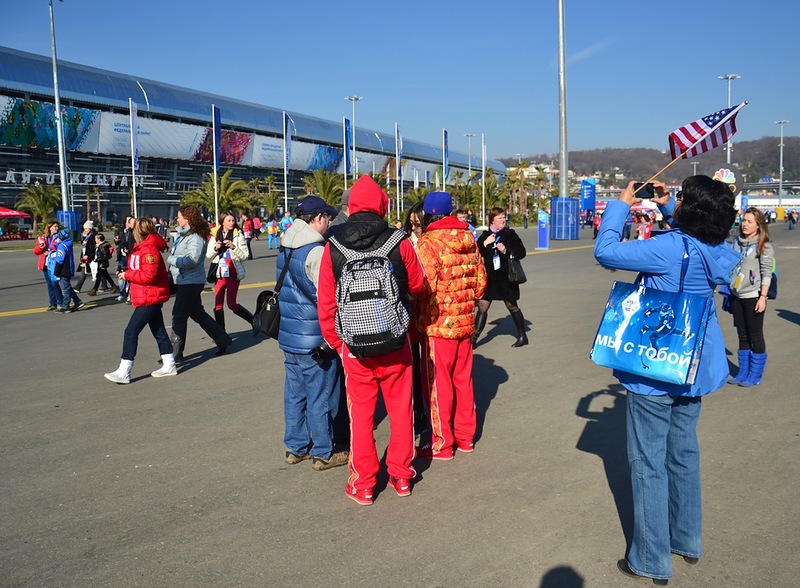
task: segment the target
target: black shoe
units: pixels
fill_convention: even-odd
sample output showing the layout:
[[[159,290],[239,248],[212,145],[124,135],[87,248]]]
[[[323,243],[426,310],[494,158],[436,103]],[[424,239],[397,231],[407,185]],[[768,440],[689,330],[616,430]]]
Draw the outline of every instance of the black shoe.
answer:
[[[699,560],[700,559],[696,557],[692,557],[684,555],[685,556],[682,556],[684,560],[687,564],[694,565],[698,564]]]
[[[61,314],[67,314],[72,312],[73,311],[69,308],[60,308],[57,312]]]
[[[640,579],[648,579],[649,577],[640,575],[631,570],[628,563],[626,559],[620,559],[617,563],[618,570],[626,576],[631,578]],[[662,579],[650,578],[655,585],[664,586],[668,585],[668,579]]]

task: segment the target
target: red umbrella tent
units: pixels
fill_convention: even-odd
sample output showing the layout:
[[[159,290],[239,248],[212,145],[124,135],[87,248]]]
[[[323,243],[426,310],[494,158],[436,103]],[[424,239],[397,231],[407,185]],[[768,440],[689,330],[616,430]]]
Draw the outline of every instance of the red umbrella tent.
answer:
[[[32,216],[28,213],[0,206],[0,218],[16,218],[29,217]]]

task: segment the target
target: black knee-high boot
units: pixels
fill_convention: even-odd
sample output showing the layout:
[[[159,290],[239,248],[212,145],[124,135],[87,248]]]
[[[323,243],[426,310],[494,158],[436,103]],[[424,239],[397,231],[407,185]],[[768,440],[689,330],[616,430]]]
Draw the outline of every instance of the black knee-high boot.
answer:
[[[511,347],[520,347],[528,344],[528,339],[525,333],[525,321],[521,309],[510,313],[518,333],[518,337],[516,341]]]
[[[488,312],[477,310],[475,317],[475,331],[472,337],[472,341],[474,347],[479,337],[485,326],[487,320]]]
[[[224,309],[218,309],[220,310],[214,309],[214,317],[217,324],[225,331],[225,324]]]
[[[252,313],[251,313],[246,309],[242,306],[240,304],[238,308],[234,313],[235,314],[244,320],[250,325],[252,325],[253,317]]]

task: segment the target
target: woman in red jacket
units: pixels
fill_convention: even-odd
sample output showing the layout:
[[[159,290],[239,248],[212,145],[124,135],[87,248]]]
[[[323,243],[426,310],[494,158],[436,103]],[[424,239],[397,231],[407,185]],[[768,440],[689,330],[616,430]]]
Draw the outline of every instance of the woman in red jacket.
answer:
[[[155,224],[149,219],[141,217],[134,220],[133,235],[136,243],[129,255],[127,269],[116,273],[118,277],[130,284],[130,295],[134,310],[124,333],[122,356],[120,364],[116,371],[104,375],[106,379],[119,384],[128,384],[138,344],[139,333],[148,325],[156,340],[163,364],[160,369],[151,373],[153,377],[173,376],[177,374],[171,343],[165,327],[162,312],[162,306],[169,298],[169,284],[167,270],[161,252],[166,250],[167,246],[163,238],[157,234]]]

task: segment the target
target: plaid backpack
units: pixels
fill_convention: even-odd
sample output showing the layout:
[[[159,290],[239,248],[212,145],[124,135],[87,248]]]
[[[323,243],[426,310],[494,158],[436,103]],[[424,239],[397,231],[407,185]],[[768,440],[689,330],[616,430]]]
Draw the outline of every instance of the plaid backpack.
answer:
[[[402,301],[399,287],[388,254],[406,237],[402,231],[395,231],[383,245],[374,251],[360,252],[347,248],[333,237],[329,241],[346,259],[337,285],[336,296],[338,308],[336,315],[336,333],[355,357],[372,357],[396,351],[404,345],[410,321],[409,313]]]

